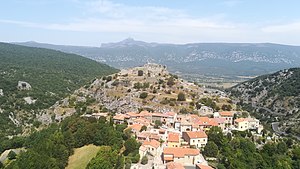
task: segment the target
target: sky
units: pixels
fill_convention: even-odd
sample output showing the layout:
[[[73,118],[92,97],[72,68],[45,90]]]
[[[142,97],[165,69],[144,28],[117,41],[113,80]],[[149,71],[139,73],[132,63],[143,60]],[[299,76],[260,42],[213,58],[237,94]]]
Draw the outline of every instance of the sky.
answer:
[[[182,44],[186,43],[207,42],[250,43],[276,43],[294,45],[300,46],[300,0],[8,0],[0,2],[0,41],[5,42],[14,42],[35,41],[45,43],[68,45],[95,46],[99,46],[103,43],[120,41],[129,37],[134,39],[148,42],[171,43]]]

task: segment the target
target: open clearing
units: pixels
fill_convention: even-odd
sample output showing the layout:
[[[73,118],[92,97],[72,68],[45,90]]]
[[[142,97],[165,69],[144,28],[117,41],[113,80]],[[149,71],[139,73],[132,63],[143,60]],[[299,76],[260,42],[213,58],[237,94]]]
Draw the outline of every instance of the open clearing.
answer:
[[[69,157],[68,166],[67,165],[66,169],[85,169],[90,160],[94,157],[95,157],[100,147],[93,145],[88,145],[80,148],[75,149],[73,155]]]

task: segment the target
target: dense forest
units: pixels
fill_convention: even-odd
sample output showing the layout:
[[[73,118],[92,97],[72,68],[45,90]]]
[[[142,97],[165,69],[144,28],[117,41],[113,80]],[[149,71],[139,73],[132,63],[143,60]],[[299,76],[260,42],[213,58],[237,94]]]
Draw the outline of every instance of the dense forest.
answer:
[[[217,157],[217,164],[215,164],[218,169],[248,169],[252,168],[259,169],[300,169],[300,146],[290,139],[283,139],[276,142],[267,142],[263,146],[258,148],[254,142],[254,139],[250,132],[237,132],[232,134],[223,135],[222,130],[217,127],[213,127],[208,133],[208,139],[209,141],[204,150],[203,155],[210,157]]]
[[[109,169],[114,168],[121,169],[124,165],[139,161],[138,149],[140,145],[135,139],[130,137],[130,133],[123,132],[127,125],[115,125],[115,127],[111,121],[107,121],[104,117],[97,120],[93,118],[92,119],[82,118],[77,115],[75,115],[66,119],[61,124],[53,124],[47,128],[36,132],[25,138],[19,138],[19,140],[14,139],[9,141],[11,147],[6,148],[26,147],[26,150],[17,156],[16,159],[10,161],[5,168],[10,169],[20,169],[24,168],[29,169],[62,169],[66,167],[70,155],[73,154],[73,149],[84,145],[93,144],[101,147],[98,154],[91,162],[88,166],[88,168],[96,168],[100,162],[103,169]],[[101,164],[104,160],[106,163]],[[104,154],[100,152],[106,152]]]
[[[30,124],[33,123],[32,114],[38,113],[42,109],[48,108],[60,99],[71,93],[76,89],[90,82],[97,77],[110,74],[116,72],[117,70],[108,66],[78,55],[70,54],[48,49],[26,47],[22,46],[4,43],[0,43],[0,90],[4,91],[0,96],[0,135],[13,135],[21,132],[22,121],[19,121],[20,125],[15,125],[9,117],[18,117]],[[17,86],[19,81],[23,81],[28,83],[32,86],[30,90],[18,90]],[[36,101],[32,104],[28,104],[23,98],[28,97]]]

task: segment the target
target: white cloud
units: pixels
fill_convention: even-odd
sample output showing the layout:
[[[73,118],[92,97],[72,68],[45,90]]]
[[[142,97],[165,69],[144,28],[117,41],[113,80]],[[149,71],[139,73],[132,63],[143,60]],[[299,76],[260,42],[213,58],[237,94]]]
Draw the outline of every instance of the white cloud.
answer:
[[[292,23],[276,25],[267,26],[262,28],[262,31],[266,33],[293,33],[297,32],[300,33],[300,22],[294,22]]]
[[[79,5],[85,6],[86,10],[89,14],[88,18],[78,19],[65,23],[37,23],[17,21],[7,20],[0,20],[0,22],[5,23],[15,24],[27,27],[31,27],[55,30],[71,31],[94,32],[121,32],[144,33],[162,33],[166,34],[179,33],[187,33],[199,31],[203,29],[221,30],[226,29],[233,29],[234,25],[227,23],[223,23],[219,20],[215,18],[194,18],[184,13],[184,11],[164,7],[146,6],[131,6],[115,3],[111,2],[113,1],[102,0],[83,2],[85,3],[80,2]]]
[[[265,26],[258,23],[247,23],[227,22],[226,16],[196,17],[190,16],[186,11],[158,6],[132,6],[114,2],[107,0],[67,0],[79,6],[83,10],[84,16],[79,18],[67,21],[63,23],[40,23],[20,21],[10,20],[0,20],[0,23],[19,25],[21,27],[27,27],[47,30],[62,31],[75,31],[79,33],[95,33],[111,37],[121,36],[119,40],[129,35],[142,40],[161,42],[181,43],[196,42],[282,42],[288,42],[288,38],[293,39],[294,35],[290,33],[284,40],[281,40],[283,36],[274,36],[274,33],[281,33],[286,34],[289,32],[299,32],[300,26],[299,22],[283,25],[275,25]],[[225,2],[227,6],[236,6],[241,0],[230,0]],[[93,37],[86,37],[92,39]]]

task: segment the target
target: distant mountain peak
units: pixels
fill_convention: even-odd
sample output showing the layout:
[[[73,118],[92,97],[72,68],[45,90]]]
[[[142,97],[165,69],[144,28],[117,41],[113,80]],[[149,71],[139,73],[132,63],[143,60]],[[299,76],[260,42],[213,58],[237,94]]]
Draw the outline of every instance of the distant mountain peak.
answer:
[[[103,43],[102,42],[101,47],[107,48],[126,47],[134,46],[147,47],[155,46],[158,44],[156,43],[150,43],[142,41],[139,41],[134,39],[130,37],[128,38],[127,38],[119,42],[109,43]]]
[[[121,41],[122,42],[135,42],[135,39],[130,37],[127,38]]]

